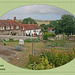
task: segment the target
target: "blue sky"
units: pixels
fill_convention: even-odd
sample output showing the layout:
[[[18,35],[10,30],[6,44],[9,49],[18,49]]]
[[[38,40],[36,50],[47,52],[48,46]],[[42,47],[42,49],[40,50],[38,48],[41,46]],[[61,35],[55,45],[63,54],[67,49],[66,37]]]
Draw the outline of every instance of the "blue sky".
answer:
[[[1,15],[0,19],[13,19],[15,17],[18,19],[23,19],[29,17],[34,18],[32,19],[46,20],[55,20],[60,19],[63,14],[70,14],[70,13],[62,9],[56,7],[45,5],[28,5],[30,6],[25,6],[14,9],[8,12],[2,16]]]

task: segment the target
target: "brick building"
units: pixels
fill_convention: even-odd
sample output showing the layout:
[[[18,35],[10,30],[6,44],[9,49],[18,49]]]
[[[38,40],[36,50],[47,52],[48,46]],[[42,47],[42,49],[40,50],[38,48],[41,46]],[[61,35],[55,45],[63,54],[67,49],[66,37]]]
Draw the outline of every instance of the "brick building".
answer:
[[[20,22],[16,22],[16,17],[14,17],[14,20],[0,20],[0,35],[10,35],[14,34],[20,36],[22,36],[31,35],[35,33],[35,34],[40,35],[41,30],[39,26],[38,25],[33,23],[34,24],[30,24],[30,22],[27,23],[29,24],[23,24]]]

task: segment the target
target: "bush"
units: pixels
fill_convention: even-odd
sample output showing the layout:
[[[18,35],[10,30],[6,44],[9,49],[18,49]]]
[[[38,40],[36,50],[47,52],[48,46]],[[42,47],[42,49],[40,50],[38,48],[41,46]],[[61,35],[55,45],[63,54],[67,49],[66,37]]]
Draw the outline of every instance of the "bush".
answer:
[[[45,40],[48,40],[48,36],[46,32],[43,36],[44,41]]]
[[[75,58],[75,52],[70,50],[67,51],[69,52],[58,50],[52,50],[49,52],[50,51],[46,51],[42,52],[43,55],[48,58],[49,63],[53,63],[55,66],[56,67],[63,65],[69,62],[73,59]]]
[[[41,57],[43,58],[41,58],[38,60],[37,58],[35,59],[39,61],[40,60],[39,64],[38,62],[37,64],[36,61],[35,61],[27,66],[29,69],[38,70],[50,69],[55,67],[51,62],[49,65],[49,62],[47,58]]]
[[[13,42],[13,38],[9,38],[9,42]]]
[[[54,33],[44,33],[43,38],[44,40],[48,40],[48,37],[55,37],[57,35]]]
[[[75,58],[75,52],[72,50],[68,50],[67,52],[63,50],[53,50],[51,47],[50,51],[45,50],[41,51],[40,55],[33,55],[35,56],[30,55],[29,58],[29,62],[28,60],[27,66],[29,69],[38,70],[50,69],[56,67],[63,65],[69,62],[73,59]]]
[[[54,33],[48,33],[48,37],[55,37],[57,35]]]

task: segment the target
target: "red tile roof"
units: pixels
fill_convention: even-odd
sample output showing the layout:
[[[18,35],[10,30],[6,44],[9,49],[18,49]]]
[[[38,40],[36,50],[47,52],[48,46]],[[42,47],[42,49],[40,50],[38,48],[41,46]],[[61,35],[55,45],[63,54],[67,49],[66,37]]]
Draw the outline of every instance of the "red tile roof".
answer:
[[[22,24],[22,25],[24,28],[24,30],[31,30],[40,29],[40,27],[38,25],[34,24],[29,24],[31,25],[26,24]]]
[[[48,30],[55,29],[53,28],[48,28]]]
[[[28,30],[40,29],[40,27],[36,24],[23,24],[20,22],[16,22],[13,20],[0,20],[0,26],[11,26],[9,25],[14,26],[20,26],[22,29],[20,30],[23,30],[23,26],[24,28],[24,30]]]

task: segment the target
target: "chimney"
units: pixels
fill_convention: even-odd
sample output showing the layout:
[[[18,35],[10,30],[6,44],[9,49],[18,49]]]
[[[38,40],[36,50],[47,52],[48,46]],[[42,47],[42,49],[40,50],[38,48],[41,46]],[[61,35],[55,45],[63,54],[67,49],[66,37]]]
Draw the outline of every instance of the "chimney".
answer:
[[[30,25],[30,21],[28,21],[28,25]]]
[[[14,17],[14,21],[16,22],[16,17]]]

